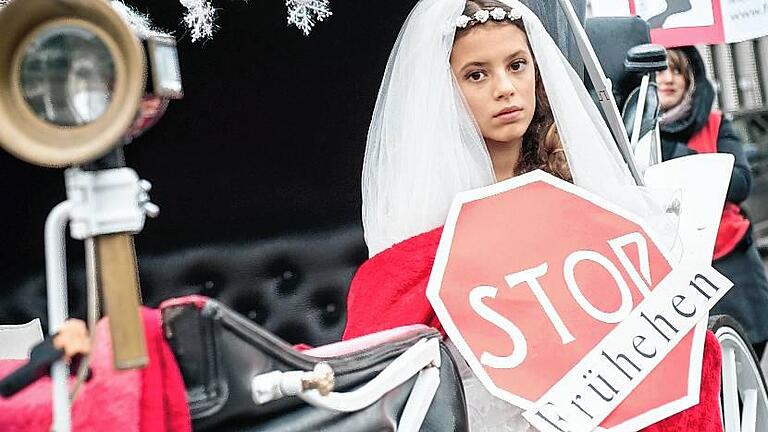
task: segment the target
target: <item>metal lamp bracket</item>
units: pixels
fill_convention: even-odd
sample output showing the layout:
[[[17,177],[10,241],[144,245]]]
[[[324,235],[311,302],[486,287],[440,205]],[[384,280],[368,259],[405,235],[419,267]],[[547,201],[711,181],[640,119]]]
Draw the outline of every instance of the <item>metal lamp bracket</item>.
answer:
[[[149,196],[150,182],[140,179],[133,169],[125,167],[121,168],[96,171],[84,171],[78,168],[70,168],[65,171],[65,179],[68,201],[71,205],[70,222],[71,237],[82,240],[96,236],[117,233],[139,233],[143,228],[146,216],[155,217],[159,212],[159,207],[151,202]]]

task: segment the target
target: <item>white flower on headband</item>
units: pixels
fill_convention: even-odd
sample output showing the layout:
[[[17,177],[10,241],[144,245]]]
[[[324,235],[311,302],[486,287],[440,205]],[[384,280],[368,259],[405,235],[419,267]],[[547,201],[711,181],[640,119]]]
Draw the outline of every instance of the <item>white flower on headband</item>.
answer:
[[[497,21],[500,21],[506,18],[507,14],[506,13],[502,8],[498,7],[497,7],[492,10],[491,10],[490,14],[493,19]]]
[[[478,10],[473,16],[474,19],[480,23],[485,23],[489,18],[490,14],[488,10]]]
[[[465,15],[460,15],[462,16],[459,16],[456,22],[456,27],[462,28],[466,28],[469,23],[471,20],[471,18]]]
[[[522,14],[518,11],[515,9],[511,9],[508,15],[511,20],[518,20],[522,18]]]
[[[491,10],[482,9],[475,12],[472,16],[462,15],[458,17],[455,23],[455,26],[463,29],[470,25],[486,23],[490,17],[491,18],[496,21],[502,21],[508,18],[513,21],[518,20],[522,18],[522,14],[517,10],[512,8],[508,13],[501,7],[496,7]]]

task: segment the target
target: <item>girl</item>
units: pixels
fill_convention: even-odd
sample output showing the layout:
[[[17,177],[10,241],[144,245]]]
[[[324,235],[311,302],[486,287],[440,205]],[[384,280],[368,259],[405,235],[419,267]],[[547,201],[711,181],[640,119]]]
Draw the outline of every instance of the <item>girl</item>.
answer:
[[[386,329],[416,323],[442,328],[427,300],[425,291],[444,223],[453,198],[458,193],[538,169],[574,183],[645,218],[667,239],[672,239],[663,207],[634,183],[601,116],[579,78],[533,13],[516,0],[422,0],[415,6],[402,29],[389,60],[369,129],[362,180],[364,234],[371,258],[360,267],[349,289],[346,339]],[[520,431],[529,429],[518,409],[488,394],[465,364],[462,373],[471,423],[474,430]]]
[[[416,5],[402,29],[389,60],[369,130],[362,179],[364,235],[372,259],[363,264],[351,286],[348,303],[349,314],[345,337],[349,338],[398,325],[421,322],[439,326],[423,294],[423,286],[412,290],[415,280],[404,280],[411,267],[392,264],[402,256],[413,269],[413,277],[426,282],[442,225],[456,193],[491,184],[538,168],[585,188],[646,218],[663,234],[668,233],[666,215],[643,189],[636,187],[599,112],[575,72],[566,61],[535,15],[516,0],[505,2],[490,0],[423,0]],[[402,312],[402,319],[386,322],[368,313],[373,307],[390,312],[393,318]],[[386,284],[404,285],[408,289],[384,288]],[[362,279],[378,279],[376,289]]]

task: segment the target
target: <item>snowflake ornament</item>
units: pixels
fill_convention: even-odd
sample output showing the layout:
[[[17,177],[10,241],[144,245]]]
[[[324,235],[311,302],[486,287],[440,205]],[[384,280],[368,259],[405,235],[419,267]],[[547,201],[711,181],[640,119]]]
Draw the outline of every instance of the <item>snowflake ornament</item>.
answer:
[[[321,22],[332,15],[330,8],[329,0],[286,0],[286,6],[288,10],[288,25],[294,25],[303,32],[305,36],[308,36],[314,26],[317,22]]]
[[[214,21],[216,13],[216,10],[208,0],[180,0],[180,3],[188,10],[183,18],[184,22],[190,30],[192,43],[202,39],[207,39],[211,38],[215,27]]]

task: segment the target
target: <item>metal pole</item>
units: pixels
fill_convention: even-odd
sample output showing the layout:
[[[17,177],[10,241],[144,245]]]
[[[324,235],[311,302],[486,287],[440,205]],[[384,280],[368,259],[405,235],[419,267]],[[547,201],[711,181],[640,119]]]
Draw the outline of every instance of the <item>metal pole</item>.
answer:
[[[70,218],[71,202],[66,201],[57,205],[49,214],[46,220],[44,233],[45,245],[48,322],[50,336],[56,334],[67,318],[68,314],[66,256],[66,249],[65,236],[67,224]],[[71,428],[70,402],[67,385],[67,381],[69,374],[68,366],[64,360],[60,359],[51,366],[53,409],[53,418],[52,431],[57,432],[69,432]]]
[[[763,103],[760,85],[760,78],[757,61],[756,44],[753,40],[733,44],[733,56],[738,89],[742,109],[756,109],[762,107]]]
[[[720,109],[726,113],[735,111],[740,108],[740,104],[737,79],[733,62],[731,46],[728,44],[721,44],[712,46],[713,52],[713,59],[719,82]]]
[[[569,0],[558,0],[567,18],[589,76],[595,88],[602,109],[606,117],[609,126],[616,140],[620,152],[631,174],[638,185],[645,185],[639,173],[629,143],[629,139],[623,121],[616,105],[613,101],[610,81],[606,77],[592,46]]]
[[[634,125],[630,144],[633,151],[635,151],[639,140],[643,117],[650,79],[648,74],[644,74],[642,78],[640,89],[638,93],[638,99],[635,112]]]
[[[757,53],[760,77],[760,86],[762,90],[762,94],[764,103],[764,106],[768,106],[768,36],[764,36],[757,40]]]

